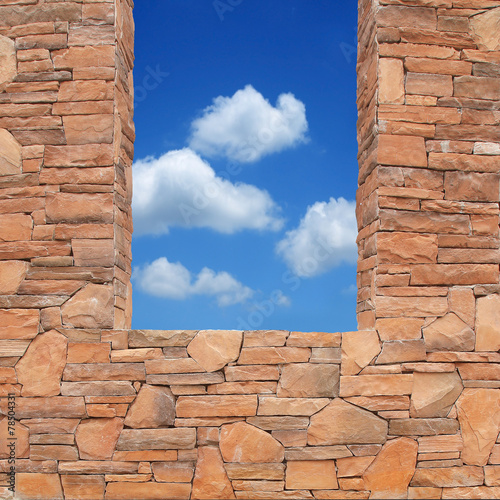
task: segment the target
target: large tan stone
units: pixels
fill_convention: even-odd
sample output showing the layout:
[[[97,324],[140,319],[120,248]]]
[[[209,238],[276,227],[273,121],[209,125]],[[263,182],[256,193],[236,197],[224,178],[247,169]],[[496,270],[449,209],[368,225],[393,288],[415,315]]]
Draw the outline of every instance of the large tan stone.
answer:
[[[177,413],[177,417],[185,417],[189,418],[198,417],[211,417],[252,416],[256,415],[257,409],[257,395],[205,395],[203,396],[179,396],[176,409]]]
[[[462,453],[462,459],[465,464],[472,465],[486,465],[490,454],[497,438],[500,428],[500,389],[466,388],[456,403],[458,414],[464,445]]]
[[[338,484],[334,460],[319,460],[315,461],[289,461],[287,464],[285,487],[290,490],[299,489],[311,489],[316,490],[321,489],[325,489],[329,490],[338,489]]]
[[[411,394],[413,383],[413,376],[410,374],[383,374],[379,375],[345,376],[341,377],[340,394],[341,397],[357,396],[395,396]]]
[[[198,450],[198,456],[192,492],[191,499],[196,500],[234,499],[235,497],[231,483],[228,478],[219,449],[215,447],[200,447]]]
[[[478,486],[483,484],[484,475],[483,468],[471,466],[464,466],[460,467],[419,468],[416,469],[414,476],[411,482],[411,486],[434,487],[450,487],[473,486]]]
[[[154,347],[186,347],[196,334],[196,330],[131,330],[129,333],[129,348]]]
[[[401,340],[386,342],[383,345],[382,351],[378,357],[376,363],[379,364],[390,364],[402,362],[421,361],[425,361],[426,357],[426,351],[424,341],[420,339],[413,340]]]
[[[402,59],[382,58],[379,61],[378,76],[379,74],[379,102],[382,104],[404,104],[405,97],[404,82],[404,69]]]
[[[61,397],[52,397],[18,398],[16,402],[16,417],[20,419],[32,419],[45,418],[52,419],[60,417],[65,418],[82,418],[86,416],[84,397]],[[3,398],[0,402],[0,413],[6,416],[8,411],[7,406],[7,399]],[[45,425],[50,429],[50,422]]]
[[[117,450],[120,451],[161,450],[177,450],[194,449],[196,442],[196,429],[192,428],[162,428],[158,429],[126,429],[122,431],[117,444]]]
[[[134,428],[153,428],[173,425],[175,417],[175,399],[171,391],[168,387],[160,387],[148,385],[143,385],[140,390],[135,400],[129,409],[124,422],[126,426]]]
[[[154,475],[156,481],[161,482],[192,482],[194,471],[194,462],[171,461],[173,462],[152,462],[152,467]]]
[[[11,133],[4,129],[0,129],[0,176],[9,175],[20,174],[21,172],[22,165],[21,146]],[[0,49],[0,55],[1,53],[1,47]]]
[[[208,372],[212,372],[220,369],[230,362],[236,361],[238,358],[243,338],[243,332],[239,331],[226,331],[204,330],[199,332],[190,343],[187,348],[189,355]]]
[[[341,371],[342,375],[356,375],[365,367],[380,353],[381,349],[378,335],[376,331],[360,331],[356,332],[347,332],[342,335],[342,354]]]
[[[65,499],[92,500],[104,500],[105,485],[104,478],[102,475],[61,475],[61,480],[64,492]]]
[[[31,239],[33,223],[31,216],[22,214],[2,214],[2,217],[0,221],[0,242],[4,242],[27,241]]]
[[[300,363],[298,364],[288,364],[283,367],[281,377],[278,385],[277,392],[277,397],[305,398],[303,397],[328,397],[333,398],[338,396],[339,392],[339,369],[338,365],[330,364],[316,364]]]
[[[371,490],[371,494],[370,498],[407,498],[407,489],[416,467],[418,445],[415,440],[407,438],[399,438],[386,443],[373,462],[363,474],[363,479],[367,490]]]
[[[48,222],[57,223],[63,222],[72,223],[113,223],[113,199],[112,194],[108,193],[103,194],[75,193],[66,193],[48,193],[46,201],[46,214]]]
[[[25,458],[29,458],[30,451],[29,442],[29,428],[19,422],[16,421],[14,426],[15,430],[15,457],[18,459]],[[9,422],[7,417],[2,417],[0,420],[0,459],[8,459],[10,455],[10,450],[9,446],[12,442],[9,438]]]
[[[123,419],[119,418],[95,418],[82,421],[77,428],[75,434],[76,443],[79,450],[80,459],[85,460],[109,460],[113,455],[118,439],[123,428]]]
[[[113,315],[114,295],[112,286],[104,285],[99,285],[91,283],[78,292],[61,307],[63,326],[71,328],[113,328]]]
[[[480,14],[471,17],[471,26],[474,37],[477,41],[479,46],[479,49],[489,51],[496,51],[500,50],[500,38],[497,36],[500,31],[500,7],[492,9]]]
[[[6,261],[0,262],[0,295],[14,295],[16,294],[21,283],[25,277],[28,269],[28,263],[24,261],[17,261],[14,260],[10,261]]]
[[[4,90],[8,83],[14,80],[17,73],[17,66],[15,45],[14,41],[7,37],[0,35],[0,93]]]
[[[377,235],[377,255],[379,259],[379,263],[386,263],[393,264],[400,263],[404,264],[415,263],[436,263],[438,254],[438,239],[437,235],[432,235],[416,233],[398,232],[382,232]]]
[[[220,449],[225,462],[256,463],[265,463],[282,462],[284,458],[284,448],[282,444],[265,431],[242,421],[237,423],[222,426],[220,438]]]
[[[425,148],[425,143],[423,137],[397,135],[387,135],[381,134],[379,137],[377,162],[383,165],[404,166],[427,167],[427,154]]]
[[[59,474],[35,473],[31,473],[17,472],[15,476],[16,482],[16,498],[20,500],[63,500],[64,498]]]
[[[389,434],[395,436],[411,436],[415,435],[424,436],[428,436],[444,434],[456,434],[459,430],[459,425],[456,419],[449,418],[400,418],[390,420],[389,429]]]
[[[105,500],[162,500],[168,499],[171,500],[189,500],[191,491],[191,484],[187,483],[165,483],[143,482],[137,482],[120,481],[109,483],[106,489]]]
[[[23,384],[22,396],[54,396],[60,394],[60,384],[63,371],[66,364],[67,342],[67,338],[57,331],[54,330],[38,335],[31,343],[22,359],[16,364],[16,371],[19,383]]]
[[[447,373],[420,373],[414,373],[414,381],[411,399],[410,415],[417,418],[436,417],[446,417],[455,402],[461,393],[463,388],[461,379],[457,372]]]
[[[258,415],[277,416],[281,415],[300,416],[309,416],[317,412],[326,406],[329,402],[329,398],[281,398],[269,396],[259,397]]]
[[[423,328],[423,334],[427,351],[470,351],[474,349],[475,335],[471,328],[454,313],[449,313],[436,320],[428,326]]]
[[[63,117],[63,122],[67,144],[72,145],[81,145],[99,143],[110,144],[113,140],[113,114],[102,114],[100,115],[68,115]]]
[[[476,302],[476,340],[475,351],[498,351],[500,348],[500,295],[493,294],[487,296],[478,298]]]
[[[386,421],[363,409],[339,399],[335,399],[326,407],[316,414],[311,417],[311,423],[308,429],[307,437],[309,445],[321,445],[354,444],[385,443],[387,436],[388,425]]]

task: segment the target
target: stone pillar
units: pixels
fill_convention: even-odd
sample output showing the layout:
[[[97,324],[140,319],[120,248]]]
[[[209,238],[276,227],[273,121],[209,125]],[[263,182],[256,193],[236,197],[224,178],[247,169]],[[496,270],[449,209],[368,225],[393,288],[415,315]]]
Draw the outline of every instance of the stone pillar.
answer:
[[[0,338],[2,356],[19,357],[27,344],[37,333],[55,328],[90,328],[109,329],[130,327],[131,222],[131,168],[134,138],[132,73],[133,59],[133,30],[131,0],[50,2],[32,0],[28,2],[2,2],[0,8]]]
[[[488,0],[431,0],[425,1],[359,0],[358,112],[359,180],[357,213],[359,230],[358,293],[358,323],[360,329],[377,329],[382,341],[420,342],[423,333],[427,350],[477,351],[496,351],[500,345],[488,326],[500,321],[499,250],[500,95],[499,52],[500,2]]]

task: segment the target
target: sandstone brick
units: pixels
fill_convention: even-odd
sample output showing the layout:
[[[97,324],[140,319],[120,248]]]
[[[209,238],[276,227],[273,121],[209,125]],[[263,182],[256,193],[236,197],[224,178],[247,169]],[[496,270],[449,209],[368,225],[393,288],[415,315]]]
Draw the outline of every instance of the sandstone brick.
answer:
[[[356,375],[376,357],[380,352],[380,348],[379,339],[377,333],[373,331],[362,331],[358,332],[352,332],[344,333],[342,337],[342,366],[341,364],[342,375]]]
[[[166,498],[174,500],[189,500],[191,492],[191,485],[187,483],[167,483],[139,482],[135,483],[123,481],[109,483],[106,489],[105,500],[134,500],[138,498],[152,500],[162,500]]]
[[[256,415],[257,409],[257,396],[252,395],[234,396],[230,395],[224,396],[207,395],[205,396],[182,396],[178,398],[176,407],[177,417],[186,417],[235,416],[249,416]]]
[[[284,458],[284,447],[268,433],[256,427],[243,422],[236,423],[222,426],[219,446],[225,462],[259,463],[278,462],[282,462]]]
[[[113,314],[112,305],[114,296],[112,287],[105,285],[98,285],[90,283],[84,288],[78,292],[61,307],[62,317],[64,326],[78,328],[109,328],[113,327]]]
[[[339,459],[336,462],[338,470],[338,477],[350,477],[361,476],[373,461],[375,457],[373,456],[356,456],[352,457],[348,457]]]
[[[311,417],[311,423],[308,429],[308,444],[313,445],[359,444],[368,443],[384,443],[387,437],[387,422],[374,415],[369,412],[344,401],[340,399],[336,399],[319,412]]]
[[[446,417],[462,391],[463,387],[460,377],[456,372],[448,373],[417,373],[414,373],[414,383],[411,400],[411,407],[410,412],[411,416],[417,418],[440,417]]]
[[[262,396],[259,398],[258,415],[265,415],[269,416],[274,415],[309,416],[317,412],[323,408],[329,403],[329,399],[325,398],[279,398],[267,396]]]
[[[445,96],[449,96],[453,95],[453,80],[451,75],[445,75],[422,73],[416,73],[408,72],[406,76],[406,94],[429,95],[438,97]]]
[[[230,362],[236,361],[240,353],[243,337],[243,333],[238,331],[221,331],[206,330],[198,332],[196,336],[189,344],[187,348],[189,355],[201,366],[208,372],[212,372],[220,369]]]
[[[247,381],[245,382],[229,382],[207,386],[207,394],[276,394],[277,388],[277,382],[257,382]]]
[[[12,82],[17,74],[16,53],[14,41],[7,37],[0,35],[0,75],[0,92],[4,90],[9,83]]]
[[[379,47],[380,55],[384,57],[398,57],[402,58],[407,57],[426,57],[438,59],[459,59],[459,52],[452,47],[451,47],[418,43],[400,43],[396,44],[392,43],[382,43]]]
[[[395,419],[390,421],[389,426],[389,434],[397,436],[410,436],[414,435],[423,436],[428,436],[444,434],[454,434],[460,429],[457,421],[453,419],[439,418],[422,418],[412,419]]]
[[[126,426],[134,428],[153,428],[173,425],[175,417],[175,399],[170,389],[166,387],[156,387],[148,385],[143,385],[140,390],[135,400],[130,407],[124,422]]]
[[[341,348],[312,348],[311,354],[310,363],[332,363],[341,364]]]
[[[450,172],[445,172],[445,198],[453,200],[480,202],[496,202],[499,198],[499,176],[495,174],[480,173]]]
[[[493,33],[497,32],[500,25],[500,10],[496,8],[474,16],[471,20],[471,28],[475,38],[478,42],[479,47],[481,50],[494,51],[500,50],[500,43]]]
[[[443,297],[399,297],[377,296],[376,301],[377,315],[381,317],[414,317],[437,316],[445,314],[448,308],[447,298]],[[422,265],[417,267],[419,268],[428,265]],[[413,278],[413,270],[412,272],[412,280]]]
[[[480,351],[498,351],[500,347],[500,296],[496,295],[491,295],[478,298],[476,304],[476,341],[475,350]]]
[[[380,8],[377,13],[376,20],[377,26],[399,27],[404,26],[410,26],[418,28],[433,30],[436,29],[437,21],[436,11],[432,8],[420,7],[411,7],[396,5],[387,5]]]
[[[66,362],[67,344],[67,340],[65,336],[54,330],[38,335],[31,343],[22,359],[16,364],[16,371],[19,382],[23,385],[22,396],[54,396],[60,394],[60,384],[61,378]]]
[[[104,500],[105,484],[103,476],[71,475],[61,475],[61,481],[65,498],[69,499],[90,500]]]
[[[224,377],[222,373],[218,372],[213,373],[189,374],[171,374],[147,375],[146,380],[149,383],[153,385],[160,385],[181,386],[183,385],[200,386],[207,384],[218,384],[224,382]]]
[[[382,341],[419,339],[421,337],[421,328],[424,324],[424,320],[419,318],[379,318],[376,323],[376,329],[378,332]]]
[[[122,363],[127,362],[143,362],[151,360],[157,360],[163,358],[163,354],[160,348],[141,348],[137,349],[133,349],[113,350],[111,353],[111,362],[118,362]]]
[[[71,446],[59,445],[31,445],[30,450],[30,459],[35,461],[52,460],[78,460],[79,456],[76,447]]]
[[[338,459],[353,456],[347,446],[341,445],[335,445],[333,446],[311,446],[287,448],[285,451],[285,461],[320,460],[325,460]]]
[[[193,482],[193,487],[191,497],[193,499],[233,499],[235,498],[232,486],[226,473],[220,452],[216,447],[200,447],[198,451],[198,457],[195,476]]]
[[[88,382],[61,382],[61,394],[65,396],[126,396],[135,395],[136,392],[131,382],[125,381],[92,381]]]
[[[371,490],[371,498],[399,498],[406,495],[409,484],[415,471],[418,445],[413,439],[405,438],[398,438],[385,444],[382,449],[373,462],[363,474],[363,478],[366,489]]]
[[[29,428],[22,424],[16,421],[15,424],[15,436],[16,440],[15,445],[15,459],[29,458],[30,454],[29,433]],[[9,445],[12,442],[9,438],[9,428],[12,424],[9,425],[9,421],[7,417],[0,417],[0,459],[8,459],[10,456],[10,450]]]
[[[115,47],[111,45],[107,46],[95,47],[94,46],[78,47],[77,46],[53,52],[53,58],[54,64],[56,69],[69,69],[87,67],[114,67],[115,63]]]
[[[302,430],[307,428],[309,424],[309,417],[291,416],[257,416],[255,417],[249,417],[245,420],[250,424],[265,430],[273,430],[271,431],[281,430],[285,431],[290,430]],[[327,401],[323,404],[326,405]],[[309,400],[314,402],[315,400]]]
[[[106,82],[103,80],[82,80],[78,81],[62,82],[58,94],[58,102],[65,102],[69,101],[73,102],[78,101],[103,101],[113,99],[113,82]]]
[[[474,154],[479,155],[500,155],[500,144],[496,143],[486,142],[477,142],[474,146]]]
[[[438,241],[437,235],[425,235],[417,233],[404,233],[400,232],[388,233],[383,232],[377,235],[377,255],[380,263],[437,263]]]
[[[109,166],[113,164],[113,157],[112,148],[105,144],[87,144],[85,145],[53,146],[47,146],[45,149],[44,162],[44,166],[49,167],[92,167]]]
[[[193,428],[161,428],[159,429],[124,429],[121,433],[116,448],[119,451],[163,450],[174,450],[193,449],[196,444],[196,430]]]
[[[411,394],[413,383],[413,375],[385,374],[383,375],[349,376],[341,376],[340,397],[358,396],[398,396]]]
[[[274,463],[256,464],[233,463],[229,463],[224,466],[230,480],[284,480],[284,464]]]
[[[299,347],[256,347],[254,348],[242,348],[241,353],[238,360],[238,364],[244,365],[247,364],[274,364],[297,363],[309,361],[311,351],[309,348]]]
[[[449,313],[444,316],[436,320],[428,326],[423,329],[426,348],[429,351],[447,350],[454,351],[468,351],[473,350],[475,338],[474,333],[471,328],[453,313]]]
[[[484,476],[482,468],[470,466],[462,466],[464,467],[426,468],[418,468],[415,473],[411,482],[412,486],[450,487],[482,485]]]
[[[452,153],[435,153],[431,152],[429,155],[429,166],[434,169],[441,170],[460,170],[464,172],[496,172],[495,166],[495,157],[484,155],[476,155]]]
[[[75,433],[75,437],[81,460],[106,460],[111,459],[121,432],[123,428],[123,419],[119,418],[99,418],[83,420],[77,428]]]
[[[16,472],[16,496],[19,498],[49,500],[64,500],[63,492],[59,474],[35,473]]]
[[[57,193],[55,194],[48,194],[46,208],[48,222],[55,222],[84,223],[88,222],[109,223],[113,222],[113,214],[112,210],[113,206],[112,200],[112,196],[107,194],[88,194]]]
[[[280,346],[284,346],[289,334],[289,332],[281,330],[271,330],[267,331],[248,331],[244,332],[243,346],[245,347]]]
[[[469,235],[470,229],[469,217],[465,215],[440,214],[429,212],[422,212],[422,213],[400,210],[389,210],[385,209],[380,211],[381,224],[380,229],[383,231],[399,231],[425,233],[430,233],[465,234]]]
[[[178,359],[169,359],[147,360],[145,363],[146,369],[146,373],[151,374],[161,374],[198,373],[206,371],[193,359],[191,358],[182,358]],[[132,351],[136,351],[139,349],[135,349]]]
[[[409,58],[411,57],[405,59],[405,67],[408,72],[424,74],[424,73],[450,75],[471,75],[472,69],[472,63],[464,61],[451,61],[435,60],[427,58]]]
[[[329,397],[333,398],[338,396],[339,388],[339,366],[331,364],[312,364],[301,363],[297,364],[288,364],[283,367],[277,390],[277,397]]]
[[[307,443],[307,432],[304,428],[304,430],[276,430],[272,431],[272,436],[280,442],[283,446],[288,447],[305,447]]]
[[[416,285],[466,285],[496,283],[498,280],[498,266],[493,264],[424,264],[413,267],[410,283]]]
[[[426,348],[423,340],[418,339],[414,340],[398,340],[384,343],[381,352],[376,361],[376,364],[388,364],[413,361],[423,361],[426,357]]]
[[[419,449],[418,447],[419,454],[426,453],[434,453],[438,452],[442,453],[460,451],[463,449],[463,441],[461,435],[457,434],[458,435],[430,436],[418,437]]]
[[[423,137],[382,135],[378,136],[378,148],[377,159],[378,163],[385,165],[394,165],[422,167],[427,167],[427,156]]]
[[[0,294],[5,295],[13,295],[17,293],[19,286],[25,277],[28,269],[28,264],[23,261],[6,261],[4,262],[0,262]]]
[[[21,145],[10,132],[4,129],[0,128],[0,146],[1,144],[0,153],[0,176],[20,174],[22,166]]]
[[[76,145],[98,143],[110,144],[113,140],[113,115],[102,114],[100,115],[68,115],[63,117],[63,122],[67,144],[72,145]]]
[[[500,99],[500,83],[498,82],[498,78],[470,76],[462,76],[460,77],[456,77],[454,81],[454,95],[458,97],[464,97],[471,98],[496,100]]]
[[[332,460],[319,460],[317,461],[294,461],[288,462],[287,467],[285,484],[287,489],[338,489],[338,485],[335,467],[335,462]]]
[[[91,343],[79,343],[71,342],[68,344],[67,363],[105,363],[109,362],[110,352],[110,343],[101,343],[97,344]]]
[[[38,334],[39,311],[31,309],[0,309],[0,339],[32,339]]]
[[[285,486],[284,481],[252,481],[238,480],[232,482],[234,489],[236,490],[248,492],[283,492],[284,486]]]
[[[157,330],[131,330],[129,333],[129,348],[144,347],[186,347],[196,334],[197,332],[193,330],[173,330],[169,331]]]
[[[403,104],[405,99],[404,78],[404,69],[402,61],[398,59],[386,58],[381,58],[379,62],[378,74],[379,82],[379,102],[386,104]]]
[[[331,347],[340,347],[341,337],[341,333],[313,332],[291,332],[287,340],[286,345],[290,347],[322,347],[326,348]]]
[[[229,382],[236,381],[246,381],[275,380],[279,380],[279,370],[277,365],[249,365],[247,366],[228,366],[224,368],[225,379]],[[148,364],[146,364],[146,370],[148,370]]]
[[[112,267],[114,264],[114,241],[111,239],[104,239],[100,240],[92,239],[74,239],[72,242],[72,247],[74,258],[74,265],[81,267]]]

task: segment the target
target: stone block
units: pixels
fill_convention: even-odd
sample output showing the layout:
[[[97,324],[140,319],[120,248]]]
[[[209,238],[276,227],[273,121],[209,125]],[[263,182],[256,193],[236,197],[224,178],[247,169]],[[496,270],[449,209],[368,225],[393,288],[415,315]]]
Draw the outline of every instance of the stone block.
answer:
[[[113,200],[111,194],[65,193],[49,193],[47,197],[46,206],[47,221],[54,223],[66,222],[71,223],[87,223],[91,222],[104,223],[113,223]]]
[[[483,469],[479,467],[469,466],[451,467],[429,468],[417,468],[410,484],[413,486],[434,487],[448,487],[477,486],[482,485],[484,478]]]
[[[248,416],[256,415],[257,409],[257,396],[253,395],[224,395],[220,396],[216,395],[207,395],[205,396],[180,396],[177,401],[176,412],[178,417],[203,417]]]
[[[61,475],[61,481],[64,493],[65,499],[92,500],[104,500],[105,484],[103,475]]]
[[[325,398],[280,398],[269,396],[259,396],[258,415],[267,416],[281,415],[300,416],[309,416],[317,412],[323,408],[329,403],[329,399]]]
[[[115,48],[113,44],[108,46],[95,46],[79,47],[75,46],[70,48],[56,51],[53,54],[53,61],[56,70],[65,69],[69,69],[91,67],[115,67]]]
[[[252,464],[238,463],[227,463],[225,467],[229,479],[234,480],[283,480],[285,472],[285,465],[278,463],[256,463]]]
[[[383,343],[382,351],[376,360],[376,364],[389,364],[414,361],[425,361],[426,357],[426,348],[423,340],[419,339],[413,340],[398,340]]]
[[[287,489],[310,489],[314,490],[321,489],[338,489],[338,484],[335,467],[335,462],[332,460],[320,460],[316,461],[294,461],[288,462],[287,467],[285,483]]]
[[[39,310],[29,309],[0,309],[0,339],[31,339],[35,338],[38,332],[38,327],[40,316]]]
[[[75,434],[76,443],[78,447],[80,458],[82,460],[109,460],[113,455],[118,439],[123,428],[123,419],[119,418],[99,418],[83,420],[77,428]]]
[[[405,374],[383,374],[381,375],[349,376],[342,376],[340,386],[340,397],[359,396],[398,396],[411,394],[413,383],[413,375]]]
[[[136,381],[145,379],[145,372],[143,363],[91,363],[89,364],[67,364],[63,376],[63,381],[86,381],[97,380],[101,381],[112,380],[125,380]]]
[[[463,172],[452,171],[445,173],[445,181],[444,185],[445,191],[445,199],[462,201],[479,202],[497,202],[499,195],[500,176],[495,174],[485,173]]]
[[[16,421],[15,424],[15,435],[16,439],[15,454],[15,459],[30,458],[29,428],[22,424]],[[11,450],[8,445],[12,442],[9,438],[9,421],[7,417],[0,417],[0,460],[9,459]]]
[[[4,91],[8,84],[13,81],[17,74],[16,50],[14,41],[7,37],[0,35],[0,92]]]
[[[0,128],[0,177],[2,176],[20,174],[22,166],[21,146],[19,143],[9,131]]]
[[[428,326],[422,329],[425,341],[426,351],[471,351],[474,349],[475,335],[471,328],[465,323],[454,313],[449,313],[437,319]]]
[[[198,457],[192,492],[191,499],[232,499],[236,498],[234,494],[232,485],[228,478],[219,449],[215,447],[200,447],[198,451]]]
[[[163,500],[167,498],[170,500],[189,500],[191,493],[191,484],[187,483],[166,483],[144,482],[134,482],[121,481],[109,483],[106,489],[105,500],[135,500],[139,499],[158,500]]]
[[[99,115],[67,115],[63,117],[63,122],[66,140],[68,145],[80,145],[100,143],[107,144],[111,144],[113,140],[113,124],[114,122],[113,115],[107,114]]]
[[[274,381],[279,379],[279,370],[277,365],[249,365],[247,366],[229,366],[224,368],[225,379],[229,382],[238,381],[254,381],[269,380]],[[148,369],[148,365],[146,363],[146,369]]]
[[[439,418],[419,418],[417,419],[395,419],[390,421],[389,428],[389,434],[397,436],[411,436],[415,435],[424,436],[430,436],[444,434],[454,434],[460,429],[457,421],[453,419]]]
[[[347,332],[342,335],[342,360],[341,369],[342,375],[356,375],[376,357],[381,352],[380,343],[378,335],[375,331],[361,331],[357,332]]]
[[[110,360],[110,343],[100,343],[70,342],[68,344],[67,363],[108,363]]]
[[[58,500],[63,500],[64,497],[59,474],[39,473],[31,473],[17,472],[15,477],[16,481],[16,497],[20,499]]]
[[[283,366],[281,375],[277,390],[277,397],[284,397],[297,398],[310,397],[315,398],[328,397],[333,398],[338,396],[339,390],[339,369],[338,365],[328,364],[313,364],[300,363],[296,364],[288,364]]]
[[[487,296],[478,298],[476,302],[476,338],[475,351],[498,351],[500,348],[500,295],[489,295]]]
[[[313,332],[291,332],[287,340],[286,345],[292,347],[340,347],[341,337],[341,333]]]
[[[405,264],[414,263],[436,263],[438,252],[438,235],[401,232],[382,232],[377,235],[377,253],[380,263],[396,264],[397,263]]]
[[[135,400],[130,407],[127,413],[124,423],[127,427],[136,428],[154,428],[173,425],[175,417],[175,399],[170,389],[166,387],[157,387],[143,384]]]
[[[193,449],[196,444],[196,429],[192,428],[161,428],[159,429],[125,429],[121,432],[116,449],[120,451],[160,450],[174,450]]]
[[[378,163],[383,165],[402,166],[427,167],[427,154],[425,148],[425,140],[421,137],[398,135],[388,135],[382,134],[378,136],[378,146],[377,159]]]
[[[404,104],[405,99],[404,76],[404,70],[403,63],[400,59],[382,58],[379,61],[378,75],[379,81],[379,102],[382,104]]]
[[[309,348],[299,347],[257,347],[253,348],[242,348],[241,353],[238,360],[238,364],[242,365],[263,364],[280,364],[293,363],[308,362],[310,357],[311,350]]]
[[[146,347],[186,347],[196,334],[198,332],[194,330],[173,330],[169,331],[157,330],[131,330],[129,333],[129,348]]]
[[[451,75],[445,75],[422,73],[416,73],[408,72],[406,76],[406,93],[408,94],[427,95],[440,97],[453,95],[453,79]]]

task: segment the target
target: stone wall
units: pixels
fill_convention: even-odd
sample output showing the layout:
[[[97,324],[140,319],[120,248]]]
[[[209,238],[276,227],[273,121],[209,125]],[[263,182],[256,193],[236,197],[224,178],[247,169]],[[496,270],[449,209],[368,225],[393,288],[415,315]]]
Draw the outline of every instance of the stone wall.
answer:
[[[499,277],[500,1],[485,0],[359,0],[358,126],[360,170],[358,197],[359,244],[358,291],[358,331],[341,333],[270,331],[147,331],[130,329],[130,179],[133,150],[132,96],[133,28],[130,0],[95,1],[0,0],[0,497],[12,499],[9,455],[15,453],[15,499],[191,499],[500,498],[500,297]]]

